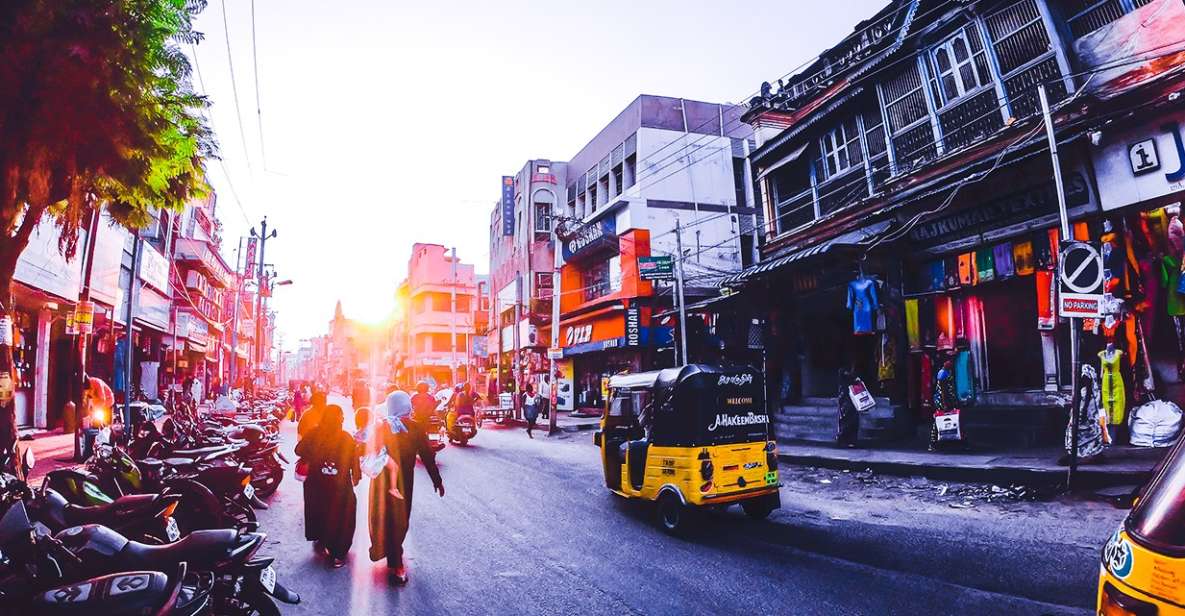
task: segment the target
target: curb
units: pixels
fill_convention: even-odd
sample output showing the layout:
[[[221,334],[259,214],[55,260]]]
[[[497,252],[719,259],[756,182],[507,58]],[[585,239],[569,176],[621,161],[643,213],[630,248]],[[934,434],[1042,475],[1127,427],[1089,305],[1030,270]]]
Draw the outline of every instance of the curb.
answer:
[[[857,460],[813,454],[798,454],[779,452],[778,457],[781,462],[793,465],[812,466],[837,470],[861,471],[868,469],[881,474],[900,476],[920,476],[934,480],[986,483],[1056,484],[1065,482],[1067,469],[1060,467],[1056,468],[995,465],[963,464],[956,461],[945,461],[941,464],[897,461],[877,461]],[[1079,466],[1076,486],[1080,488],[1094,488],[1138,484],[1144,483],[1152,474],[1152,470],[1111,469],[1088,466]]]
[[[578,424],[565,426],[561,425],[557,425],[557,431],[565,433],[579,433],[579,432],[596,430],[599,426],[595,424]],[[525,428],[527,424],[525,420],[510,418],[505,425],[510,425],[522,428]],[[546,422],[537,422],[536,426],[536,430],[540,430],[546,432],[548,429]]]

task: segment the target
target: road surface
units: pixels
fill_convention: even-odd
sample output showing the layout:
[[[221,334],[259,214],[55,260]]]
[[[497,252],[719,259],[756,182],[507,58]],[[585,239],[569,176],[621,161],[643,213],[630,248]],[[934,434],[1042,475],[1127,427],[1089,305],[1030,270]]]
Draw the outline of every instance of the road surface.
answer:
[[[1026,503],[969,513],[921,501],[897,502],[890,496],[830,496],[805,484],[786,487],[783,509],[765,522],[751,522],[736,510],[711,517],[704,532],[690,540],[669,537],[653,526],[650,507],[611,496],[604,488],[589,432],[529,440],[520,429],[483,429],[469,448],[448,447],[438,456],[448,495],[436,497],[421,467],[407,550],[411,581],[405,588],[387,585],[384,563],[369,563],[365,507],[361,505],[353,552],[345,568],[334,570],[303,541],[301,485],[289,476],[260,518],[269,539],[263,553],[276,556],[281,581],[303,595],[303,605],[285,608],[285,613],[336,616],[351,614],[492,614],[539,615],[606,614],[1086,614],[1092,604],[1099,545],[1122,514],[1093,509],[1087,516],[1057,504]],[[283,430],[290,454],[295,431],[289,423]],[[365,483],[359,487],[360,504],[365,502]]]

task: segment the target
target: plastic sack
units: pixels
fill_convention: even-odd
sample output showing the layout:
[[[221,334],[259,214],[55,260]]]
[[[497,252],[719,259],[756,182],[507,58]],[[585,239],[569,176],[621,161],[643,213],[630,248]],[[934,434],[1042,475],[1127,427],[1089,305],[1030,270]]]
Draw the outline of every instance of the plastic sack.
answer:
[[[861,412],[865,412],[876,406],[876,402],[864,383],[861,379],[857,378],[848,387],[848,395],[857,411]]]
[[[938,412],[934,415],[934,419],[937,432],[937,440],[942,441],[957,441],[962,440],[960,414],[959,410],[955,409],[950,411],[942,412]]]
[[[1181,428],[1182,410],[1177,405],[1171,402],[1162,400],[1154,400],[1141,405],[1133,410],[1129,419],[1130,435],[1130,444],[1134,446],[1147,447],[1165,447],[1174,443]]]

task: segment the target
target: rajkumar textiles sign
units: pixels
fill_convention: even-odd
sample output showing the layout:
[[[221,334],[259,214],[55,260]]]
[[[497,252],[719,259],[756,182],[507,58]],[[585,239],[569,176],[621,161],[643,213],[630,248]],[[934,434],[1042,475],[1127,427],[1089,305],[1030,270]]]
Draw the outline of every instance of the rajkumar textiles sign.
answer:
[[[1027,220],[1034,217],[1057,211],[1057,200],[1055,187],[1050,183],[1009,194],[993,200],[961,209],[923,222],[912,229],[909,235],[910,241],[930,243],[962,237]],[[1068,208],[1090,204],[1090,190],[1085,176],[1079,171],[1072,171],[1065,176],[1065,194]]]

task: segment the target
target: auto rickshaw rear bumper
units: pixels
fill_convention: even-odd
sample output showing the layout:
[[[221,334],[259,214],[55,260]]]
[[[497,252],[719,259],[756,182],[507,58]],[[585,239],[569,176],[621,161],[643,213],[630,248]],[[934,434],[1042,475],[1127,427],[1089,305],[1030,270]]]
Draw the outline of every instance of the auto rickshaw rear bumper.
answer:
[[[700,495],[700,502],[694,504],[705,506],[732,504],[743,501],[767,498],[776,501],[773,508],[780,508],[780,484],[771,486],[767,485],[755,488],[719,494],[717,493]]]

